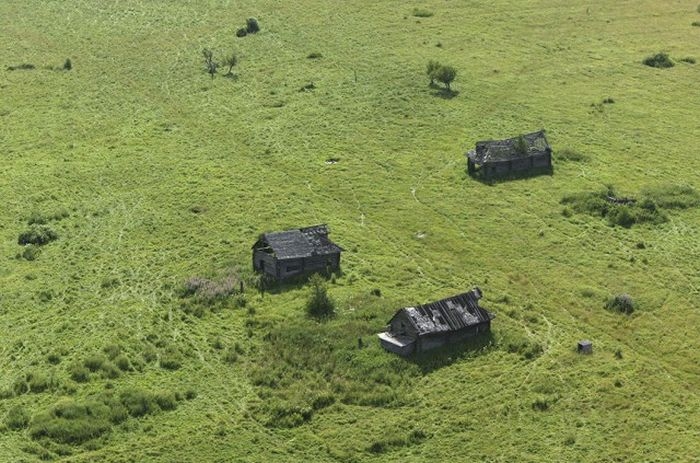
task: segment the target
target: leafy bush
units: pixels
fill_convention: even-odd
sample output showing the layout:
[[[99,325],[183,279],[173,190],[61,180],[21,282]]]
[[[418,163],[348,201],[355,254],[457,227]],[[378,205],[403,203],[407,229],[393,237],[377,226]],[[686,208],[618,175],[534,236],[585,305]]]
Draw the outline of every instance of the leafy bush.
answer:
[[[125,372],[130,371],[132,370],[132,366],[130,361],[129,360],[125,355],[121,354],[116,357],[113,360],[116,367]]]
[[[433,60],[429,60],[426,66],[426,73],[430,79],[430,86],[434,85],[434,83],[438,69],[442,66],[441,65],[438,61]]]
[[[669,68],[674,66],[673,62],[667,54],[663,52],[661,52],[648,57],[643,60],[643,64],[651,67],[660,68]]]
[[[313,52],[308,55],[307,56],[308,59],[319,59],[323,57],[323,55],[319,52]]]
[[[239,37],[245,37],[247,34],[247,29],[244,27],[240,28],[236,31],[236,36]]]
[[[631,296],[626,294],[622,294],[613,297],[608,300],[605,306],[606,309],[617,312],[630,315],[629,314],[633,313],[636,308],[636,305]]]
[[[29,229],[21,233],[18,237],[18,244],[23,245],[31,244],[38,245],[43,245],[55,240],[58,239],[58,234],[51,229],[45,226],[40,226],[32,225]]]
[[[27,393],[39,393],[49,389],[53,389],[57,387],[58,384],[54,377],[45,371],[41,370],[34,370],[16,378],[12,385],[12,390],[15,395],[19,395]]]
[[[114,379],[120,376],[121,370],[113,363],[109,361],[105,361],[101,366],[102,375],[107,378]]]
[[[257,19],[253,17],[251,17],[246,20],[246,27],[245,29],[248,34],[252,34],[256,33],[260,31],[260,27]]]
[[[677,185],[668,185],[664,186],[642,190],[642,195],[656,203],[659,207],[669,209],[685,209],[700,206],[700,194],[696,190],[689,186]]]
[[[532,406],[533,410],[541,411],[545,411],[549,409],[550,405],[547,399],[545,398],[539,397],[541,398],[537,398],[533,401]]]
[[[173,410],[177,408],[177,399],[175,394],[171,392],[167,391],[162,391],[155,394],[153,398],[155,402],[161,410],[167,411],[169,410]]]
[[[121,347],[117,344],[109,344],[102,348],[104,353],[108,356],[109,359],[113,359],[119,355],[121,354]]]
[[[17,405],[10,408],[5,418],[5,423],[7,427],[13,430],[17,430],[24,429],[29,424],[30,416],[22,406]]]
[[[637,223],[646,223],[659,224],[668,220],[666,216],[659,208],[653,197],[647,196],[640,201],[626,198],[616,199],[613,187],[597,192],[590,192],[568,195],[561,199],[561,203],[569,206],[576,212],[607,218],[608,223],[612,226],[617,225],[628,228]]]
[[[695,21],[691,23],[691,25],[696,27],[700,27],[700,21]]]
[[[686,57],[679,60],[682,62],[684,62],[690,64],[696,64],[696,59],[692,57]]]
[[[306,311],[311,316],[319,318],[323,318],[333,316],[335,311],[335,302],[327,295],[327,289],[325,280],[319,274],[313,274],[309,280],[311,286],[308,301],[307,299]]]
[[[33,261],[37,259],[40,254],[41,250],[39,246],[33,245],[26,245],[22,251],[21,257],[28,261]]]
[[[444,84],[447,90],[451,90],[451,84],[455,79],[457,75],[457,72],[455,68],[451,66],[440,66],[435,73],[434,78],[438,81]]]
[[[72,63],[70,59],[71,58],[66,58],[66,59],[63,65],[62,69],[67,71],[72,69]]]
[[[118,397],[108,393],[93,397],[83,402],[78,402],[71,399],[63,399],[46,411],[34,417],[30,424],[30,436],[35,439],[47,438],[59,443],[76,445],[84,443],[101,436],[110,431],[113,424],[121,423],[131,416],[136,418],[155,413],[161,410],[173,410],[178,406],[173,393],[165,392],[155,394],[139,389],[128,389],[120,393]]]
[[[88,382],[90,378],[90,371],[85,366],[78,364],[74,364],[69,367],[68,372],[71,378],[75,381],[81,383]]]
[[[88,357],[83,361],[83,365],[87,368],[92,372],[95,372],[101,369],[103,365],[106,361],[106,359],[103,355],[99,354],[93,354]]]
[[[413,16],[423,18],[432,17],[434,13],[426,9],[414,8],[413,11]]]
[[[176,370],[180,368],[182,364],[182,356],[176,349],[172,348],[167,348],[163,353],[160,358],[159,364],[163,368],[169,370]]]
[[[31,422],[29,432],[32,439],[48,438],[61,443],[70,444],[80,444],[100,436],[109,431],[111,427],[110,416],[110,408],[102,402],[92,401],[81,404],[69,399],[64,399],[56,404],[49,410],[34,417]]]

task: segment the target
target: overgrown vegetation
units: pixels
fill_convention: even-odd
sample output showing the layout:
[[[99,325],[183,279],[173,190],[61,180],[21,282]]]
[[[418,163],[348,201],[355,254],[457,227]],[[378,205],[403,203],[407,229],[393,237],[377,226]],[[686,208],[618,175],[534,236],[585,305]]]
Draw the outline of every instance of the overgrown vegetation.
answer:
[[[427,63],[426,72],[429,78],[431,87],[437,81],[443,83],[447,91],[451,91],[451,84],[455,79],[457,75],[457,72],[455,68],[451,66],[443,65],[436,61],[431,60]]]
[[[667,53],[661,52],[654,55],[648,57],[643,60],[643,64],[651,67],[660,68],[669,68],[674,66],[673,62]]]
[[[606,218],[610,225],[617,225],[627,228],[641,223],[659,224],[668,221],[668,216],[662,209],[683,209],[700,205],[700,194],[690,186],[667,186],[643,190],[640,198],[619,197],[612,185],[597,192],[589,192],[567,195],[560,202],[572,208],[574,212],[583,213]],[[564,215],[570,215],[570,211],[564,209]]]
[[[606,303],[605,307],[609,310],[629,315],[635,311],[636,307],[636,303],[633,301],[632,297],[627,294],[622,294],[610,298]]]
[[[52,229],[46,226],[31,225],[28,229],[19,234],[17,242],[21,245],[28,245],[30,244],[40,246],[51,242],[59,238],[58,234]]]
[[[83,401],[79,401],[72,399],[62,399],[47,410],[32,418],[29,428],[29,432],[32,438],[37,440],[46,439],[65,444],[79,445],[108,433],[114,425],[124,422],[130,417],[137,418],[164,410],[174,410],[178,405],[172,392],[163,392],[153,393],[138,389],[127,389],[118,394],[104,393],[94,396]]]
[[[310,290],[306,306],[306,311],[310,316],[318,318],[327,318],[333,316],[335,312],[335,303],[328,294],[326,281],[320,274],[314,274],[309,278]]]

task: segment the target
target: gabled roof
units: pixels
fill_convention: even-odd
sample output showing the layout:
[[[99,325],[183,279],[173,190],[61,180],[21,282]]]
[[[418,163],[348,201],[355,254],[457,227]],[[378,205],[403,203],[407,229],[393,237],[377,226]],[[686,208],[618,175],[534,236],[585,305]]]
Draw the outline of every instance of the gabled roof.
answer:
[[[476,288],[471,291],[438,301],[414,307],[408,307],[398,310],[397,315],[403,311],[411,322],[419,335],[454,331],[491,320],[496,316],[492,313],[487,311],[479,306],[478,302],[482,295],[480,288]]]
[[[280,260],[332,254],[342,252],[341,248],[328,239],[329,230],[327,224],[322,224],[309,227],[276,232],[272,232],[263,234],[260,240],[252,247],[255,249],[269,247],[275,255]]]
[[[546,138],[544,129],[536,132],[531,133],[512,138],[501,140],[496,140],[478,141],[474,150],[468,151],[467,156],[472,162],[479,165],[490,162],[497,162],[543,154],[552,151]]]

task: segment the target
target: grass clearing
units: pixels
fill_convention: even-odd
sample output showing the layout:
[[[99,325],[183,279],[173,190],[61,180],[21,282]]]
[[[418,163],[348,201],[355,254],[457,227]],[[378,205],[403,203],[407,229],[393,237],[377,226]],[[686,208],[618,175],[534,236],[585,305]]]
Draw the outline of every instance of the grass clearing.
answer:
[[[0,135],[3,208],[0,212],[0,323],[5,327],[0,352],[0,461],[285,461],[505,461],[694,460],[697,452],[700,306],[698,176],[700,160],[694,151],[698,118],[697,65],[653,70],[640,61],[664,49],[672,57],[699,56],[696,3],[663,4],[649,0],[630,4],[605,0],[589,7],[538,0],[514,7],[512,2],[300,1],[118,2],[8,0],[0,3]],[[305,314],[309,285],[299,284],[263,293],[246,284],[244,306],[233,296],[211,304],[181,294],[184,282],[195,276],[225,287],[228,269],[250,267],[250,247],[261,232],[324,222],[343,249],[342,274],[327,285],[336,316],[319,322]],[[382,352],[373,336],[399,307],[446,297],[478,285],[484,292],[483,306],[496,313],[491,340],[413,362]],[[468,178],[464,154],[477,140],[502,138],[544,127],[554,152],[554,174],[487,185]],[[562,217],[560,199],[574,192],[596,192],[613,183],[623,194],[650,194],[668,220],[629,228],[611,226],[585,213]],[[109,417],[125,391],[141,391],[156,411],[116,423]],[[449,99],[427,85],[426,64],[434,59],[458,70]],[[206,74],[201,63],[204,47],[220,58],[236,50],[235,80]],[[18,236],[32,227],[47,227],[59,238],[44,244],[18,245]],[[627,316],[604,309],[609,297],[630,294],[638,306]],[[261,30],[239,39],[235,31],[254,16]],[[594,355],[577,356],[575,346],[581,338],[594,341]],[[414,17],[413,8],[432,12],[432,17]],[[70,71],[56,72],[70,56]],[[30,62],[35,68],[6,70]]]

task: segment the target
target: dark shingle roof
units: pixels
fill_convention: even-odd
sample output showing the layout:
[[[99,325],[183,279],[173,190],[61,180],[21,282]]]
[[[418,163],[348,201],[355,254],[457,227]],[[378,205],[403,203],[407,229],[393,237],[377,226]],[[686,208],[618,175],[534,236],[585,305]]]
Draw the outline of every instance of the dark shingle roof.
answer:
[[[551,149],[546,138],[544,129],[536,132],[531,133],[512,138],[501,140],[478,141],[474,150],[469,151],[467,155],[470,160],[476,164],[482,164],[490,162],[496,162],[537,155],[544,154]],[[519,145],[520,136],[525,143],[526,152],[523,152]]]
[[[479,288],[475,288],[474,290],[435,302],[408,308],[400,309],[406,313],[416,329],[419,335],[454,331],[494,319],[495,315],[480,307],[478,302],[482,294]]]
[[[267,233],[263,234],[261,240],[257,243],[255,247],[262,245],[271,248],[277,258],[281,260],[306,257],[310,257],[314,255],[324,255],[338,253],[343,250],[328,238],[329,228],[324,224],[314,226],[298,229]]]

